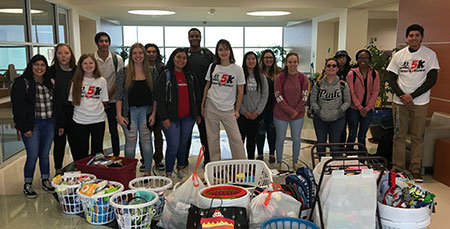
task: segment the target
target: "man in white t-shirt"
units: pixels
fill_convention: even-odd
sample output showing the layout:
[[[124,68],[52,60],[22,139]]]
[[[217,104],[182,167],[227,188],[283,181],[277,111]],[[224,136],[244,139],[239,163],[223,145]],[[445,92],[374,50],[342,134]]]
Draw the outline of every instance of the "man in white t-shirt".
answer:
[[[405,152],[406,148],[405,139],[409,129],[411,136],[411,162],[409,168],[416,182],[424,182],[420,172],[422,157],[424,146],[423,139],[426,121],[428,106],[430,99],[430,90],[436,82],[439,65],[435,52],[421,44],[423,39],[424,29],[420,25],[414,24],[408,27],[406,31],[406,39],[409,45],[396,53],[395,53],[387,69],[389,72],[388,82],[394,92],[393,102],[394,126],[393,153],[393,170],[401,170],[405,169]]]
[[[123,67],[123,61],[120,55],[112,53],[109,49],[111,42],[110,36],[104,32],[100,32],[96,34],[95,39],[94,39],[98,49],[95,53],[94,51],[94,56],[98,64],[102,77],[106,80],[108,89],[108,94],[110,99],[107,106],[105,108],[105,113],[107,114],[109,131],[111,136],[111,143],[114,156],[119,156],[120,152],[120,147],[119,136],[117,127],[116,112],[116,107],[114,97],[113,95],[115,91],[115,84],[118,73],[122,71]]]

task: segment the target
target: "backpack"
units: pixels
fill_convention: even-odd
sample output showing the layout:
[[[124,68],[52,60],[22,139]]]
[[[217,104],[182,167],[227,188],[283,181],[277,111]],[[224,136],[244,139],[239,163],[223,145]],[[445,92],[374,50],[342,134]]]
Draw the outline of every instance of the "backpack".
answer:
[[[300,197],[293,197],[298,199],[302,204],[301,210],[310,209],[314,203],[316,192],[316,186],[314,176],[312,170],[306,167],[302,167],[297,170],[295,176],[294,174],[287,176],[285,180],[286,184],[292,184],[296,186]]]
[[[117,54],[111,52],[113,63],[115,68],[114,72],[117,73],[118,63],[118,61]]]
[[[169,103],[173,102],[172,101],[172,95],[171,90],[172,84],[170,80],[170,71],[168,70],[165,71],[166,79],[166,92],[165,101]]]
[[[210,82],[209,88],[211,88],[212,84],[212,75],[214,71],[217,64],[213,63],[212,64],[210,70],[209,80]]]
[[[387,167],[390,167],[392,162],[393,146],[394,129],[392,128],[390,128],[384,133],[379,141],[376,153],[377,156],[381,156],[385,158],[388,162],[389,166]]]

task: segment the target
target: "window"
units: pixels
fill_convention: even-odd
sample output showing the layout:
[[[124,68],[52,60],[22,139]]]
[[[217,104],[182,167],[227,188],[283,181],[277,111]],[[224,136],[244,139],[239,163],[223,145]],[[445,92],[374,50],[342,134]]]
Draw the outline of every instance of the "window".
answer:
[[[137,29],[137,41],[143,44],[144,45],[148,43],[153,43],[157,45],[158,47],[160,46],[164,46],[164,34],[163,27],[161,26],[138,26]]]
[[[137,36],[137,26],[123,26],[123,32],[124,40],[123,45],[126,46],[130,46],[132,45],[138,41]]]
[[[215,47],[217,43],[220,39],[225,39],[229,41],[232,47],[243,47],[243,27],[206,27],[205,29],[205,33],[204,37],[205,41],[205,46],[210,47]]]
[[[36,43],[42,43],[53,44],[55,43],[54,36],[53,27],[54,15],[53,4],[47,2],[42,0],[31,0],[31,8],[34,10],[38,10],[43,12],[33,13],[31,14],[32,22],[32,41]]]
[[[245,27],[245,45],[248,47],[265,47],[282,46],[283,31],[282,27]]]
[[[166,26],[165,29],[165,46],[174,47],[189,47],[188,31],[193,27],[184,27],[170,26]]]
[[[24,3],[23,1],[10,1],[2,2],[1,6],[4,8],[14,9],[18,10],[18,13],[0,13],[0,21],[2,22],[0,26],[0,31],[2,31],[0,34],[0,41],[10,41],[25,42],[25,14],[23,13]]]

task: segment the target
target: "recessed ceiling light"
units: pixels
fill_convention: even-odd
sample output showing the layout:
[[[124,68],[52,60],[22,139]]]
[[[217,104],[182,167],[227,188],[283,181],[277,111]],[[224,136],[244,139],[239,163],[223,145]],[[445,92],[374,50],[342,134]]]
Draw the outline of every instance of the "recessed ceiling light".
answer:
[[[291,14],[290,12],[284,11],[256,11],[252,12],[247,12],[247,15],[252,16],[283,16]]]
[[[0,9],[0,13],[4,13],[19,14],[23,14],[23,9],[17,8],[8,8],[4,9]],[[43,13],[43,11],[41,10],[36,10],[32,9],[29,11],[33,14],[39,13]]]
[[[162,16],[169,15],[174,15],[175,13],[174,11],[158,10],[129,10],[128,12],[129,14],[144,15]]]

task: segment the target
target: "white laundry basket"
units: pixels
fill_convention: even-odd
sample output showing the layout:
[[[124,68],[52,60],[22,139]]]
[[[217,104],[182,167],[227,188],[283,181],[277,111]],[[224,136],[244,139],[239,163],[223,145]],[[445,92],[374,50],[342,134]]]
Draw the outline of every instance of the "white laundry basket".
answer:
[[[153,217],[155,213],[155,205],[159,200],[158,195],[155,191],[141,190],[130,190],[118,193],[117,193],[112,196],[110,200],[111,205],[114,207],[114,211],[116,216],[117,222],[120,227],[121,228],[125,229],[150,228]],[[143,203],[134,205],[129,205],[128,202],[135,197],[138,192],[146,192],[151,195],[152,199],[148,202]]]
[[[55,184],[52,180],[51,184],[55,189],[62,211],[67,214],[78,214],[84,211],[82,207],[81,202],[76,192],[77,188],[82,184],[81,179],[85,181],[91,180],[95,180],[97,176],[90,174],[85,173],[81,173],[75,172],[77,173],[65,173],[62,177],[61,175],[62,180],[66,182],[75,180],[80,182],[71,185],[63,184]],[[80,178],[84,176],[86,178]]]
[[[95,225],[101,225],[106,224],[112,222],[115,218],[114,214],[114,210],[110,203],[110,198],[115,194],[119,192],[123,191],[124,187],[121,183],[113,181],[108,181],[108,182],[120,188],[114,192],[106,194],[89,196],[80,193],[81,186],[77,190],[77,195],[81,200],[84,213],[86,219],[88,223]]]
[[[384,229],[417,229],[426,228],[431,222],[431,218],[433,206],[428,206],[420,208],[397,208],[386,205],[378,202],[378,207],[383,228]]]
[[[209,162],[205,167],[205,179],[208,186],[216,185],[221,184],[230,184],[242,186],[248,188],[262,187],[266,187],[270,185],[273,180],[272,175],[270,170],[264,162],[259,160],[226,160],[222,161]]]
[[[132,190],[138,190],[142,189],[156,192],[157,193],[159,197],[159,201],[156,203],[155,208],[156,212],[154,218],[155,220],[159,220],[160,217],[163,211],[164,206],[165,202],[165,195],[167,191],[168,190],[172,187],[173,183],[171,179],[167,177],[157,176],[148,176],[144,177],[136,178],[130,181],[128,187]]]

